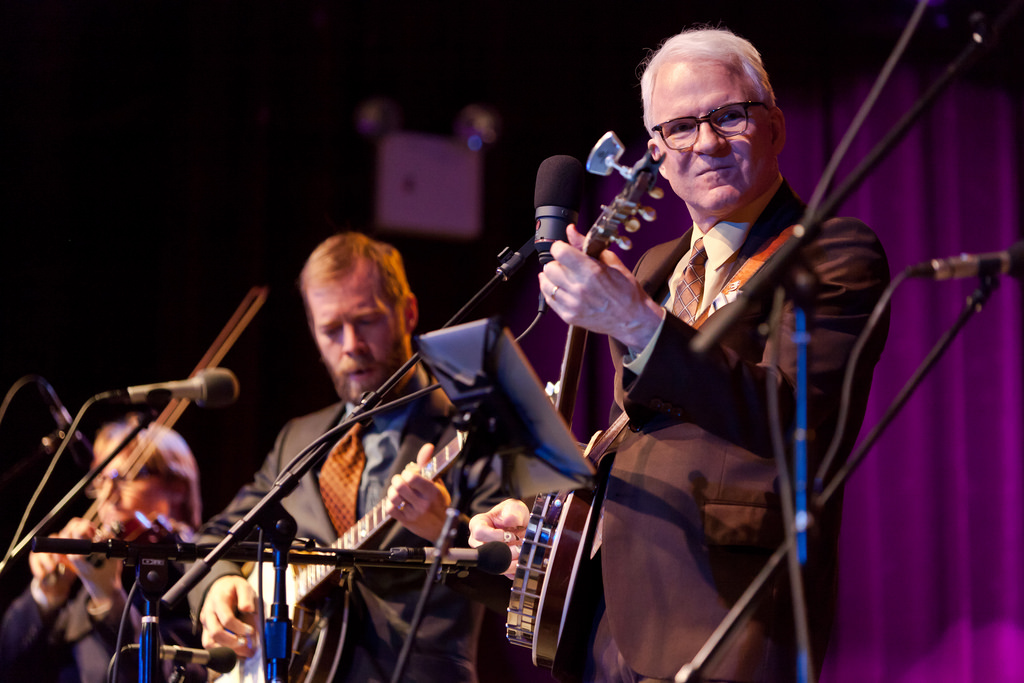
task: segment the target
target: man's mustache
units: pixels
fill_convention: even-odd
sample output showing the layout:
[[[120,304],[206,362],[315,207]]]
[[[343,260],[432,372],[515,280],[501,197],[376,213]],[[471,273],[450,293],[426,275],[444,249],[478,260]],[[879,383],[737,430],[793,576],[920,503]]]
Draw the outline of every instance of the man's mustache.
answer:
[[[372,359],[368,358],[356,359],[345,360],[340,363],[338,367],[338,372],[342,374],[350,374],[356,372],[366,371],[372,369],[375,364]]]

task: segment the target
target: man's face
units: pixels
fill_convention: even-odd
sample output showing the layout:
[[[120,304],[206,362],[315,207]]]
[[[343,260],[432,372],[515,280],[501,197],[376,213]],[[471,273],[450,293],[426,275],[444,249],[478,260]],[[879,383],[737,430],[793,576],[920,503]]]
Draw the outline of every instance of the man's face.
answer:
[[[145,526],[140,526],[136,517],[136,512],[152,522],[159,517],[174,519],[185,497],[184,487],[169,484],[158,476],[146,474],[145,469],[130,479],[126,479],[126,473],[130,471],[130,458],[118,455],[93,482],[96,497],[101,501],[97,514],[99,524],[107,530],[119,534],[133,534],[144,530]]]
[[[779,108],[750,107],[748,129],[741,135],[729,138],[720,137],[706,122],[700,124],[697,138],[692,149],[684,152],[670,150],[658,134],[647,144],[666,157],[660,169],[674,191],[686,204],[695,223],[704,231],[719,221],[729,219],[739,210],[768,190],[779,175],[777,157],[785,142],[784,118]],[[723,105],[755,99],[747,79],[718,63],[700,62],[671,64],[662,68],[657,76],[652,95],[652,119],[659,124],[676,118],[688,116],[700,117]]]
[[[398,310],[392,310],[386,302],[376,267],[369,261],[361,260],[351,272],[330,282],[309,287],[305,295],[313,335],[340,398],[347,402],[356,403],[364,392],[376,389],[411,357],[411,333],[417,321],[416,299],[412,297]]]

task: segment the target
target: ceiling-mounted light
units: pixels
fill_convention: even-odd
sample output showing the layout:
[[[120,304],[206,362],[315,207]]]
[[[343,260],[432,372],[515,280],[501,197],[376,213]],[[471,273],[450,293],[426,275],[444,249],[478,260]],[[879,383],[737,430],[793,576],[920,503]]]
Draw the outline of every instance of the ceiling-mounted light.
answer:
[[[456,117],[453,127],[455,135],[466,143],[471,150],[478,151],[494,145],[500,137],[501,131],[501,117],[494,107],[482,104],[470,104],[463,108]]]

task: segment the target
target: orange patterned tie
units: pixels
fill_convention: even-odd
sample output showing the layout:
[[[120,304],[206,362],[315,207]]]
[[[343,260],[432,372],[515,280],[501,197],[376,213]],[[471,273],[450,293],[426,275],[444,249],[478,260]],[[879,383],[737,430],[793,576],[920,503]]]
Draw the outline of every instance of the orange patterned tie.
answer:
[[[339,537],[354,524],[357,518],[356,509],[359,486],[366,459],[362,444],[363,425],[357,422],[349,431],[334,447],[322,466],[319,480],[321,493],[326,508]]]
[[[703,245],[703,238],[699,237],[694,244],[692,256],[682,275],[682,279],[675,293],[675,300],[672,311],[675,316],[692,325],[696,317],[702,293],[705,276],[705,269],[707,258],[707,253]]]

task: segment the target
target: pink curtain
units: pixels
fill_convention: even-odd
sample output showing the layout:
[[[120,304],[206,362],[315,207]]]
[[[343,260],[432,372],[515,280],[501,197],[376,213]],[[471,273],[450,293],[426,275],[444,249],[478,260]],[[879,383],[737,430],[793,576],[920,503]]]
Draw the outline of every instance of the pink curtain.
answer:
[[[844,514],[840,615],[823,680],[832,682],[897,681],[904,683],[1024,680],[1024,490],[1021,290],[1019,281],[1004,277],[983,310],[975,315],[882,438],[847,487]],[[961,82],[949,90],[839,212],[861,217],[876,229],[886,247],[893,273],[930,258],[1004,249],[1021,237],[1021,102],[996,89]],[[893,299],[891,332],[885,353],[876,371],[872,400],[862,434],[873,426],[940,336],[952,325],[978,279],[955,281],[913,281],[900,288]],[[815,177],[801,161],[815,158],[797,146],[800,131],[826,125],[837,140],[871,84],[858,82],[834,103],[833,111],[843,113],[827,121],[812,106],[797,108],[790,120],[791,144],[784,160],[786,172],[802,192],[809,192]],[[851,156],[858,161],[913,102],[936,74],[899,73],[887,90]]]

